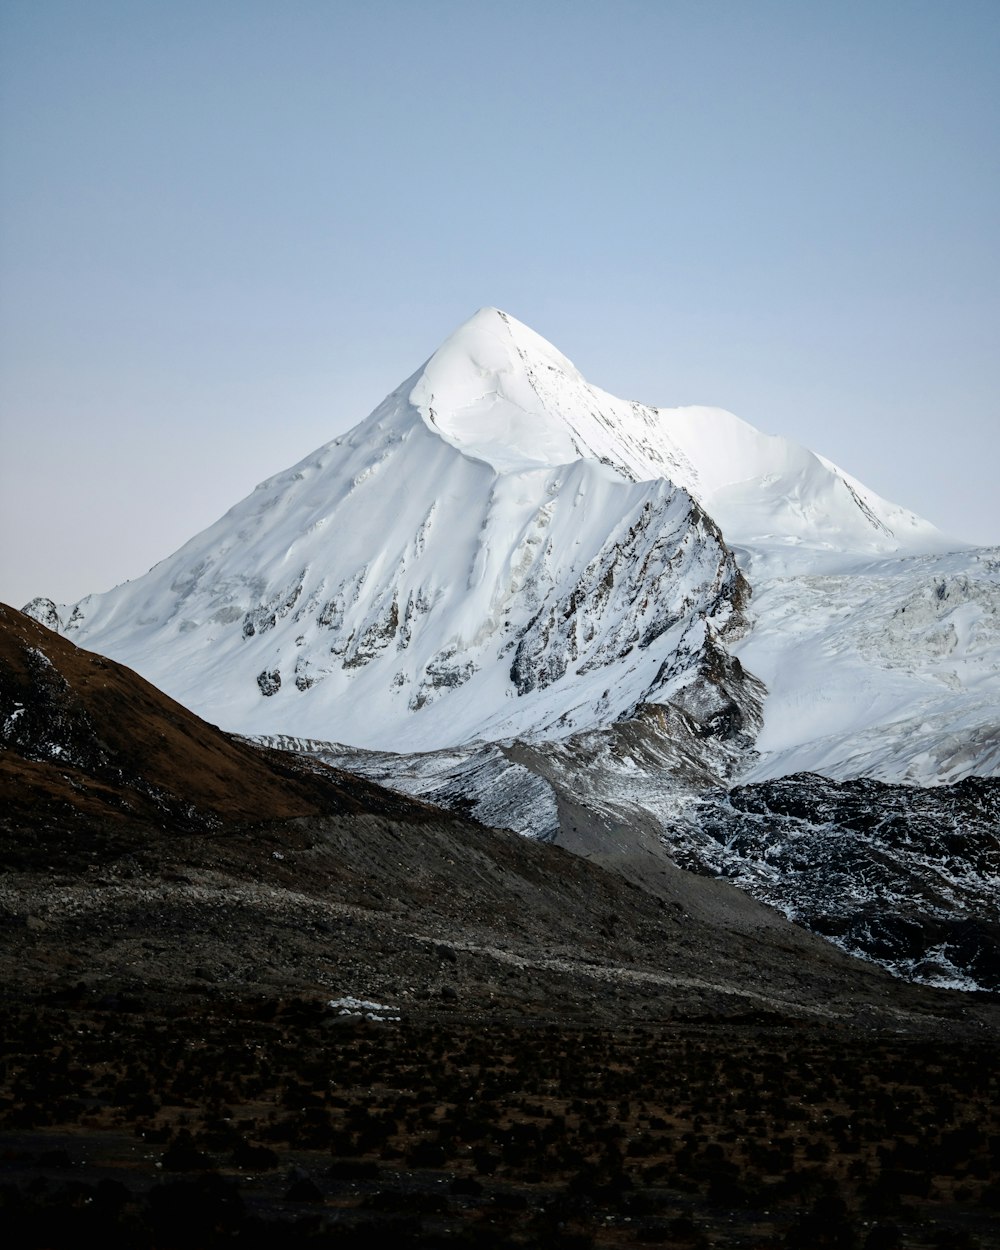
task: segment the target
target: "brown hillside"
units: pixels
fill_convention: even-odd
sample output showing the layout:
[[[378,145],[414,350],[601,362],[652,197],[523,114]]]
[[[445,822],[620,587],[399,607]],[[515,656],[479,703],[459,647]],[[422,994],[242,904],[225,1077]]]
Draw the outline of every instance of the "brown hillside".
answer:
[[[260,750],[199,719],[125,666],[79,648],[22,613],[0,603],[0,789],[1,827],[20,836],[31,830],[59,831],[71,818],[74,830],[99,825],[106,834],[151,824],[177,831],[216,830],[234,825],[366,811],[419,820],[431,810],[335,770],[303,765],[293,757]]]

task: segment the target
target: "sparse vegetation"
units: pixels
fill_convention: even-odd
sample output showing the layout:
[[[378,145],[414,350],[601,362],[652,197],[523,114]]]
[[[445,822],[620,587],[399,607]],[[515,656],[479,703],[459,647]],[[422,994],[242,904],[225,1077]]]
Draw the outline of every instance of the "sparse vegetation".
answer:
[[[300,998],[227,1004],[226,1012],[190,1001],[178,1012],[156,999],[109,1005],[80,988],[7,1007],[0,1117],[6,1175],[0,1187],[0,1225],[10,1246],[67,1246],[88,1233],[104,1246],[170,1248],[185,1239],[199,1245],[353,1245],[377,1236],[402,1246],[632,1246],[939,1248],[996,1246],[1000,1088],[995,1047],[970,1040],[948,1046],[882,1034],[858,1039],[830,1027],[693,1024],[676,1028],[588,1029],[453,1021],[407,1025],[334,1018],[322,1004]]]

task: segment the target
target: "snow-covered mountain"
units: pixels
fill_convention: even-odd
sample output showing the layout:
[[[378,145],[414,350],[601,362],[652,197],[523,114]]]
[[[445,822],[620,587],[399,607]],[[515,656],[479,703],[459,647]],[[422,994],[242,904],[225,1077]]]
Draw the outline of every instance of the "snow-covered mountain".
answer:
[[[977,868],[938,866],[923,823],[903,853],[882,835],[916,812],[945,810],[955,782],[1000,773],[1000,552],[952,543],[927,522],[879,497],[822,457],[713,408],[657,409],[616,398],[590,385],[553,346],[503,312],[486,308],[475,315],[360,425],[270,480],[143,578],[68,606],[35,599],[28,612],[82,645],[126,663],[187,706],[223,727],[316,754],[384,782],[635,871],[661,871],[663,858],[730,879],[849,947],[905,972],[967,984],[1000,984],[995,876],[1000,867],[995,781],[976,793]],[[932,802],[872,784],[866,850],[845,843],[860,836],[835,787],[850,777],[943,788]],[[877,926],[844,872],[803,872],[801,851],[808,844],[821,859],[857,863],[888,911]],[[918,861],[944,882],[926,890],[926,914],[905,921],[919,936],[889,949],[883,940],[911,898]],[[779,803],[797,803],[795,819],[756,815],[776,810],[770,781],[805,772],[821,776],[789,781]],[[944,913],[977,935],[971,945],[942,938]],[[953,825],[968,825],[970,806],[955,799]],[[724,796],[742,782],[743,808]]]
[[[486,308],[475,315],[358,427],[276,476],[144,577],[60,609],[40,600],[29,610],[79,643],[128,663],[186,705],[228,728],[251,734],[278,732],[385,750],[431,750],[486,739],[556,739],[632,717],[642,705],[698,701],[710,661],[746,633],[749,587],[731,548],[749,569],[766,554],[768,574],[782,582],[790,568],[846,570],[896,554],[937,550],[948,545],[928,523],[881,499],[828,462],[787,440],[761,434],[729,413],[709,408],[656,409],[618,399],[588,384],[570,362],[540,337],[502,312]],[[759,664],[780,688],[782,637],[800,650],[803,638],[782,628],[776,645],[770,618],[745,644],[748,670]],[[775,740],[786,772],[795,766],[780,735]],[[787,591],[773,618],[788,621]]]

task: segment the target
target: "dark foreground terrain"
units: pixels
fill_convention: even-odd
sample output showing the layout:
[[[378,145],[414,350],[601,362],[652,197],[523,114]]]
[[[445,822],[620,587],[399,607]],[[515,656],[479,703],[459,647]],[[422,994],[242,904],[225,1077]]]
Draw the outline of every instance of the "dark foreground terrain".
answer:
[[[89,1244],[143,1250],[196,1250],[221,1246],[681,1246],[970,1250],[1000,1247],[999,1005],[995,997],[918,988],[851,958],[736,890],[623,848],[614,873],[558,848],[483,827],[336,772],[258,751],[200,722],[121,667],[88,655],[18,613],[0,609],[0,1244],[34,1250]]]
[[[939,1041],[836,1025],[766,1019],[673,1021],[669,1026],[586,1027],[470,1020],[454,1004],[399,1023],[339,1015],[313,998],[218,1002],[208,985],[203,992],[161,1002],[139,994],[99,995],[80,988],[6,1006],[0,1157],[0,1226],[7,1246],[70,1247],[87,1238],[100,1247],[331,1246],[621,1247],[630,1246],[989,1248],[999,1244],[1000,1093],[993,1040]]]

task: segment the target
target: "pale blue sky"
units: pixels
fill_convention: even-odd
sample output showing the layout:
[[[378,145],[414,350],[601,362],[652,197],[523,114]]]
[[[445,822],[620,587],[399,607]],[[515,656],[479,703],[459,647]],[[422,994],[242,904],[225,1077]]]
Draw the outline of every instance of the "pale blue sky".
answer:
[[[0,598],[19,604],[38,592],[65,602],[144,572],[267,477],[358,421],[480,305],[500,305],[553,342],[598,386],[648,403],[712,403],[824,453],[879,492],[969,540],[1000,542],[1000,296],[1000,1],[717,0],[547,3],[225,0],[7,0],[0,12],[0,395],[2,417]]]

